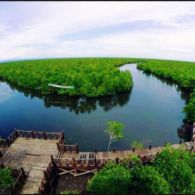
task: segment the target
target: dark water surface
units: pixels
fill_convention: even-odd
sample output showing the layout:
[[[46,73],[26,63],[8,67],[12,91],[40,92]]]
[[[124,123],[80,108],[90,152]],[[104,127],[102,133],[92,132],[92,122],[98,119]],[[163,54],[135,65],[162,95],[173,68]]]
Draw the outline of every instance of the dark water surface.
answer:
[[[119,94],[115,96],[96,99],[87,99],[83,98],[51,96],[43,97],[34,93],[14,88],[4,82],[0,82],[0,137],[7,137],[14,128],[28,130],[45,130],[50,131],[63,130],[65,134],[66,143],[79,144],[80,150],[87,151],[96,149],[99,150],[106,150],[108,141],[108,137],[105,131],[105,123],[109,120],[115,120],[125,123],[125,128],[124,132],[125,136],[122,140],[111,145],[111,149],[127,149],[133,140],[141,141],[147,147],[150,143],[154,146],[162,145],[166,142],[175,143],[179,143],[179,138],[177,134],[177,129],[182,123],[184,116],[182,110],[186,102],[186,94],[181,92],[176,85],[169,83],[159,79],[154,76],[146,74],[136,68],[136,64],[128,64],[121,67],[121,70],[127,70],[131,71],[134,83],[133,89],[130,92]]]

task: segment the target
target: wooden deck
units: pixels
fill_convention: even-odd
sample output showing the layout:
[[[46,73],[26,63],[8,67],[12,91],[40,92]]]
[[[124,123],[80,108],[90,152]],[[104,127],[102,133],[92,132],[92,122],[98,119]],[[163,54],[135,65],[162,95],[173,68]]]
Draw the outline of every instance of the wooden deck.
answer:
[[[127,150],[103,152],[79,152],[79,149],[77,145],[64,145],[64,137],[63,133],[54,133],[27,131],[17,130],[12,132],[6,141],[8,147],[1,148],[4,150],[3,155],[0,159],[0,164],[3,164],[8,167],[15,169],[23,168],[27,176],[25,183],[20,193],[23,194],[38,194],[41,186],[43,187],[46,176],[45,171],[49,173],[48,165],[53,161],[60,171],[60,175],[69,173],[75,176],[79,176],[85,174],[94,173],[102,167],[106,162],[111,161],[115,161],[122,160],[129,157],[130,155],[135,154],[139,155],[142,158],[153,158],[158,152],[162,151],[163,147],[156,147],[132,150]],[[185,145],[186,149],[195,152],[195,141],[182,143]],[[180,147],[180,144],[174,144],[173,147],[176,148]],[[51,161],[51,155],[53,156]]]
[[[43,177],[43,172],[47,167],[51,159],[51,154],[55,157],[57,156],[58,152],[57,145],[55,144],[59,141],[57,140],[48,140],[40,139],[26,138],[18,137],[10,146],[0,160],[0,162],[7,166],[11,168],[18,168],[23,167],[28,176],[26,181],[25,184],[22,189],[21,194],[31,194],[38,193],[38,189],[40,185],[41,181]]]

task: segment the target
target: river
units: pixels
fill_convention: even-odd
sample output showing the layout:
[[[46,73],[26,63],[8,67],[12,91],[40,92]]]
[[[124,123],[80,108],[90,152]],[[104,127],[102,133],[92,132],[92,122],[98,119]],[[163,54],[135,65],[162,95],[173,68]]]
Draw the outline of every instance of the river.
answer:
[[[114,96],[99,98],[88,98],[49,96],[42,97],[34,92],[26,91],[11,86],[5,82],[0,82],[0,137],[7,137],[15,127],[16,129],[31,130],[64,131],[66,143],[73,144],[79,144],[80,149],[84,151],[90,151],[95,149],[100,150],[106,150],[109,138],[104,131],[106,122],[110,120],[114,120],[124,123],[125,127],[124,132],[124,138],[117,142],[112,143],[111,149],[125,149],[129,148],[131,142],[136,140],[141,142],[146,146],[150,145],[157,146],[163,145],[165,142],[176,143],[180,142],[177,133],[177,129],[182,123],[184,116],[182,112],[184,106],[187,100],[187,95],[172,83],[161,80],[136,68],[136,64],[126,64],[119,69],[130,71],[132,75],[134,84],[132,89],[128,92],[119,94]]]

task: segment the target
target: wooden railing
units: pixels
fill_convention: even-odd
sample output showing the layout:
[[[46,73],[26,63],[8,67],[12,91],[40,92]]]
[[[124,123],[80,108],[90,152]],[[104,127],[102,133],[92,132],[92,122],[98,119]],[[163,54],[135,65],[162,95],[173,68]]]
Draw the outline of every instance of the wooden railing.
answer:
[[[6,139],[0,139],[0,147],[7,147],[7,143]]]
[[[11,194],[18,194],[24,183],[27,176],[26,175],[23,168],[22,167],[18,173],[17,172],[18,175],[16,180],[11,189]]]
[[[55,161],[52,155],[51,156],[51,160],[47,168],[43,173],[44,173],[44,175],[39,188],[38,193],[41,194],[48,194],[53,193],[54,186],[54,182],[58,174],[58,169]]]
[[[66,152],[70,152],[70,153],[74,152],[79,153],[79,146],[77,145],[67,145],[61,142],[62,143],[58,142],[57,145],[58,151],[62,153]]]
[[[3,144],[7,146],[8,146],[14,142],[16,138],[17,139],[19,137],[38,139],[54,139],[59,140],[60,144],[62,141],[64,144],[64,133],[62,132],[51,132],[39,131],[27,130],[29,131],[21,130],[14,130],[8,137],[8,138],[4,140],[2,138],[2,142],[0,139],[0,145]]]

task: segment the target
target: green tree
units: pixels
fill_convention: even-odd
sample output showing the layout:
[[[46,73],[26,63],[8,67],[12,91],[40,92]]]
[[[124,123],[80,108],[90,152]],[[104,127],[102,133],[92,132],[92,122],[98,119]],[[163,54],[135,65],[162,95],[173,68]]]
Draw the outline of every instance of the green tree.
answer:
[[[115,121],[108,121],[106,125],[107,126],[105,132],[108,133],[109,137],[109,141],[107,149],[107,151],[109,151],[111,143],[114,141],[117,141],[124,137],[123,133],[124,125],[125,124]]]
[[[128,193],[128,189],[131,179],[131,175],[129,170],[124,167],[123,166],[112,163],[109,163],[98,172],[89,180],[87,188],[87,191],[94,193],[101,194],[126,194]]]
[[[155,168],[151,166],[138,166],[131,169],[132,179],[132,181],[130,185],[130,191],[135,192],[133,193],[138,193],[161,194],[167,194],[170,192],[169,188],[169,184]]]
[[[163,150],[162,152],[157,155],[153,163],[153,164],[169,183],[170,185],[170,189],[172,193],[188,193],[192,192],[193,174],[191,164],[191,156],[189,152],[187,151],[182,147],[178,149],[174,149],[171,145],[167,145]]]

